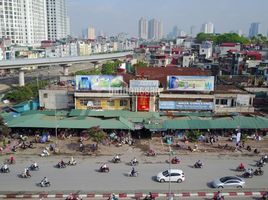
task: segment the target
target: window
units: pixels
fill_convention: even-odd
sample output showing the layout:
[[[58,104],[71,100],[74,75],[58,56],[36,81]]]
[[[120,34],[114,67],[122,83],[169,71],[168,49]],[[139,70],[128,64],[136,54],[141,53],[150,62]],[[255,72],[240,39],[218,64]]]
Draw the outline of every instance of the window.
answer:
[[[114,100],[108,100],[107,103],[108,106],[114,106]]]
[[[120,107],[124,107],[128,105],[128,101],[126,100],[120,100]]]
[[[93,102],[94,107],[100,107],[101,106],[101,102],[98,100],[94,101]]]
[[[220,101],[220,99],[216,99],[216,105],[219,105]]]
[[[48,93],[44,93],[43,96],[43,98],[48,98]]]
[[[221,99],[220,104],[223,105],[227,105],[227,99]]]

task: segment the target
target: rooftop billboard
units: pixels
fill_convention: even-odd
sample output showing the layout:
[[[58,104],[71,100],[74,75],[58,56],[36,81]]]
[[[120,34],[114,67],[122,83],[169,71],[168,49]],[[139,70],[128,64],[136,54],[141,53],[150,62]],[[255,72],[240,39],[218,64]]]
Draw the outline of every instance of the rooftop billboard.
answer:
[[[168,76],[167,79],[167,88],[168,90],[185,91],[214,91],[214,76]]]
[[[122,76],[118,76],[102,75],[77,75],[76,78],[76,90],[81,91],[99,90],[97,91],[106,90],[121,90],[123,87],[123,82],[124,84],[123,78]]]

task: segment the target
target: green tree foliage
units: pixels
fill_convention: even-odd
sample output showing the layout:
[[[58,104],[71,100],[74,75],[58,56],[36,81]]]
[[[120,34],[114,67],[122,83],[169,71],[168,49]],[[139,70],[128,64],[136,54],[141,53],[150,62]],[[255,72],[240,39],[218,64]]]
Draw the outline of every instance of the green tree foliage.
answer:
[[[187,132],[187,134],[186,135],[190,142],[196,142],[201,135],[202,133],[198,130],[194,130]]]
[[[197,42],[202,43],[200,42],[207,41],[211,41],[215,44],[219,44],[229,42],[245,44],[250,44],[250,40],[246,38],[235,33],[231,33],[217,34],[218,35],[214,34],[199,33],[196,38]]]
[[[91,127],[91,128],[87,130],[87,132],[90,138],[95,142],[96,142],[96,146],[98,149],[98,144],[107,137],[107,135],[103,130],[98,127]]]
[[[258,34],[257,36],[253,36],[251,39],[251,42],[254,44],[261,45],[265,45],[263,44],[268,45],[268,38],[262,35],[263,34]]]
[[[99,69],[92,69],[90,70],[84,70],[78,71],[74,74],[77,75],[100,75],[101,74],[101,70]]]
[[[17,87],[15,88],[11,91],[5,94],[4,99],[8,99],[10,101],[16,103],[21,103],[21,102],[30,100],[33,98],[39,97],[38,96],[39,92],[37,91],[42,88],[43,88],[48,85],[48,81],[39,81],[39,87],[36,82],[29,83],[22,87]]]
[[[0,140],[3,139],[3,138],[8,136],[10,132],[10,130],[6,125],[2,117],[0,115]]]
[[[149,64],[143,61],[139,60],[136,65],[135,63],[133,66],[136,67],[147,67],[148,65]]]
[[[116,73],[117,68],[121,63],[121,61],[117,61],[113,62],[110,61],[102,65],[101,74],[106,75],[111,75]]]

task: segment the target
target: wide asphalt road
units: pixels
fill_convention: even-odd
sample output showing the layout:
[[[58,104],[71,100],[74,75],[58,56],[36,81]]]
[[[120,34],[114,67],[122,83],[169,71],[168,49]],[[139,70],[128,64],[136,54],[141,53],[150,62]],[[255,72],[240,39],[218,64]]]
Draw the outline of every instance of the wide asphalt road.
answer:
[[[16,164],[10,166],[11,172],[7,174],[0,174],[0,192],[7,191],[66,191],[105,192],[146,192],[150,191],[161,192],[167,192],[169,187],[169,183],[159,183],[155,181],[155,177],[158,172],[168,169],[169,165],[165,162],[169,156],[146,157],[142,155],[139,156],[130,150],[122,155],[122,163],[116,164],[110,163],[111,157],[85,157],[75,158],[78,162],[77,166],[69,166],[64,169],[59,169],[54,167],[62,157],[49,157],[45,158],[35,157],[24,157],[16,158]],[[179,168],[184,171],[186,178],[185,182],[181,183],[172,183],[171,188],[172,192],[187,191],[206,191],[211,189],[208,183],[215,178],[230,175],[241,175],[241,173],[233,171],[241,162],[245,163],[248,167],[253,167],[255,161],[260,157],[222,156],[205,155],[201,156],[181,156],[182,164],[175,165],[171,165],[172,168]],[[246,189],[251,189],[262,190],[268,187],[268,171],[267,166],[264,166],[264,176],[256,176],[251,179],[246,179]],[[35,159],[38,163],[41,169],[36,172],[31,172],[32,176],[30,179],[22,179],[17,176],[25,169],[24,168],[29,166]],[[133,156],[137,157],[140,163],[136,168],[140,173],[138,177],[128,177],[127,174],[132,168],[127,164]],[[45,175],[52,184],[50,188],[41,188],[36,185]],[[110,173],[101,173],[97,172],[102,162],[106,162],[110,168]],[[191,167],[197,159],[201,159],[205,165],[203,169],[196,169]],[[1,164],[6,157],[2,156],[0,159]],[[66,156],[65,161],[69,160]]]

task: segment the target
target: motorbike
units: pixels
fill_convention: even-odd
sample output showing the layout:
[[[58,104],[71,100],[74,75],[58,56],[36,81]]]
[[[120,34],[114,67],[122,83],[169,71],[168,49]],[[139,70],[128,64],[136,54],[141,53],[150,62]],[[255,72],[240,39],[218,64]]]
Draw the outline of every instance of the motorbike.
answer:
[[[56,165],[58,168],[66,168],[66,163],[62,162],[64,163],[60,162]]]
[[[129,164],[129,165],[134,166],[136,166],[140,163],[137,161],[131,160]]]
[[[47,150],[43,150],[41,154],[39,155],[42,157],[46,157],[50,155],[48,151]]]
[[[10,169],[9,168],[5,169],[2,167],[1,169],[1,173],[9,173],[10,171]]]
[[[264,171],[262,170],[256,169],[253,174],[256,176],[262,176],[264,173]]]
[[[224,196],[217,196],[213,197],[213,199],[211,200],[224,200]]]
[[[119,158],[115,158],[115,156],[112,160],[113,163],[120,163],[121,161],[121,159]]]
[[[241,168],[241,166],[238,166],[236,169],[236,171],[243,172],[247,169],[244,167]]]
[[[245,178],[252,178],[253,177],[253,173],[245,172],[242,176]]]
[[[264,200],[268,200],[268,192],[267,192],[263,194],[261,199]]]
[[[4,163],[8,164],[9,165],[17,163],[16,162],[14,158],[12,159],[6,159]]]
[[[149,150],[146,155],[149,156],[156,156],[156,152],[152,150]]]
[[[133,174],[131,171],[128,175],[130,176],[128,177],[137,177],[138,176],[138,172],[136,170]]]
[[[65,200],[81,200],[83,199],[78,196],[72,194],[68,196]]]
[[[104,167],[100,167],[99,172],[103,172],[108,173],[109,171],[109,167],[103,168]]]
[[[39,166],[34,166],[33,164],[28,168],[32,171],[38,171],[39,170]]]
[[[51,185],[49,181],[47,182],[45,182],[43,181],[38,184],[42,187],[50,187],[50,185]]]
[[[203,166],[202,162],[201,164],[200,164],[196,162],[194,165],[194,168],[202,168]]]
[[[20,174],[20,178],[30,178],[32,176],[28,173],[21,172],[23,173]]]
[[[180,164],[180,160],[177,158],[172,158],[171,163],[172,164]]]
[[[265,163],[266,162],[257,161],[256,166],[259,167],[264,167]]]
[[[67,165],[71,166],[75,166],[77,164],[75,160],[73,162],[69,161],[68,161]]]

